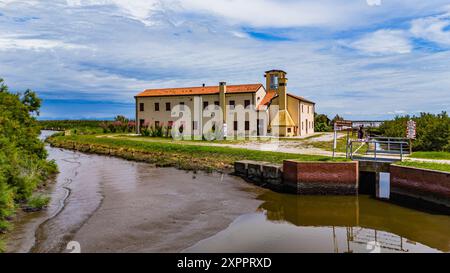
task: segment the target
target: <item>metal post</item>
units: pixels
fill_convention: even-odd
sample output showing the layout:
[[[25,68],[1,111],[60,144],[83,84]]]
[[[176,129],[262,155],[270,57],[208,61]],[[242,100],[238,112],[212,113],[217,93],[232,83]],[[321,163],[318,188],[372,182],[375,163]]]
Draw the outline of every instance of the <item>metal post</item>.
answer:
[[[372,142],[374,143],[374,158],[376,161],[376,153],[377,147],[376,142]]]
[[[348,155],[349,141],[349,132],[347,129],[347,133],[346,148],[346,159],[348,159]]]
[[[334,133],[333,148],[333,153],[332,157],[334,160],[335,154],[335,152],[337,144],[337,132],[335,127]]]
[[[402,161],[403,155],[403,142],[401,142],[400,147],[400,161]]]

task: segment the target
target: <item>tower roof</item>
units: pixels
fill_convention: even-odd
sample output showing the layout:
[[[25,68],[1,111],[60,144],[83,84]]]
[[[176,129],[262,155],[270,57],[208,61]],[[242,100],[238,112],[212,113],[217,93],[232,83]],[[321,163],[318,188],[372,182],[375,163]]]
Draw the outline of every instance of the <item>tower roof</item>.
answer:
[[[269,73],[276,72],[280,72],[286,74],[288,73],[282,70],[272,69],[274,70],[269,70],[265,72],[266,74]]]

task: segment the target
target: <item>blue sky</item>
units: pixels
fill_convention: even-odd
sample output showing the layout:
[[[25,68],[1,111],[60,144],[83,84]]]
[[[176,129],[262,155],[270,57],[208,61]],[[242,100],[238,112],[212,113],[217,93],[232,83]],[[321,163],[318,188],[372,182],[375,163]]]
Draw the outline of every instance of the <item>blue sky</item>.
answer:
[[[351,119],[383,119],[405,114],[416,114],[423,111],[436,113],[450,108],[450,5],[449,1],[387,0],[337,0],[333,1],[295,0],[112,0],[0,0],[0,75],[14,92],[32,88],[45,100],[40,118],[110,118],[118,114],[134,116],[134,95],[145,88],[215,85],[221,80],[231,84],[264,82],[263,71],[271,69],[287,70],[289,79],[288,92],[316,101],[318,112],[333,115],[337,113]]]

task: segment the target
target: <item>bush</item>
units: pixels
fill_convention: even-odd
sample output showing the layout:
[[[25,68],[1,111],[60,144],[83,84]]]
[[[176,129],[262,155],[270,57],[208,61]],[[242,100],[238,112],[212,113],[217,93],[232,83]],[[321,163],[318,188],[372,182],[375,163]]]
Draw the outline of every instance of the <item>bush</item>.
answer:
[[[314,128],[315,132],[329,132],[333,130],[332,126],[331,125],[331,120],[324,114],[319,114],[315,113],[315,115]]]
[[[49,175],[57,171],[56,164],[47,160],[47,154],[43,142],[39,139],[40,127],[35,117],[39,114],[40,100],[33,91],[28,90],[23,94],[13,94],[9,92],[7,86],[3,84],[3,80],[0,78],[0,225],[0,229],[4,230],[9,224],[6,222],[13,213],[17,203],[25,201],[30,198],[34,190],[45,182]]]
[[[450,119],[446,111],[439,114],[422,113],[418,116],[398,116],[394,118],[394,120],[384,122],[379,128],[380,132],[383,136],[400,137],[406,137],[407,120],[413,119],[416,123],[416,139],[412,142],[414,151],[450,151]]]
[[[50,197],[41,195],[37,195],[39,196],[34,196],[29,199],[27,203],[23,208],[26,211],[38,211],[43,209],[47,207],[50,201]]]

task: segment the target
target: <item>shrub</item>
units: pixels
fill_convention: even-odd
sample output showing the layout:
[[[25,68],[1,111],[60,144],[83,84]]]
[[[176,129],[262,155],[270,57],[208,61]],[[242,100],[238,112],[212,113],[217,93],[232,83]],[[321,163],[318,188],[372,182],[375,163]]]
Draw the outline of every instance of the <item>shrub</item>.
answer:
[[[33,91],[28,90],[23,94],[11,94],[1,78],[0,79],[0,217],[1,229],[4,230],[8,225],[7,220],[14,213],[15,203],[27,200],[32,194],[32,192],[46,180],[50,174],[56,171],[56,166],[53,162],[47,161],[47,154],[44,144],[39,138],[39,134],[41,128],[36,120],[35,116],[39,114],[40,100]]]
[[[50,201],[50,197],[41,195],[37,195],[39,196],[34,196],[29,199],[27,203],[23,208],[26,211],[38,211],[43,209],[47,207]]]
[[[417,151],[450,151],[450,119],[446,111],[439,114],[422,113],[418,116],[396,116],[393,120],[384,122],[379,129],[383,136],[400,137],[406,137],[407,120],[413,119],[416,123],[416,138],[413,142],[413,149]]]

